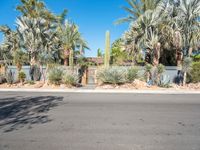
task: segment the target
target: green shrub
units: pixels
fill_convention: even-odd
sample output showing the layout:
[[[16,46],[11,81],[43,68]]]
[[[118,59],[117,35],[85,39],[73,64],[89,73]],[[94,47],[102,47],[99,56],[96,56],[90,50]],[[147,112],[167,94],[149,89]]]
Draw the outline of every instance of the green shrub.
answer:
[[[127,72],[126,69],[119,67],[107,67],[105,68],[104,68],[98,71],[97,74],[97,79],[103,83],[114,84],[122,84],[126,83],[126,76]]]
[[[75,74],[66,73],[63,75],[63,79],[62,80],[64,84],[72,86],[76,86],[79,80],[79,77]]]
[[[200,62],[194,62],[192,65],[192,67],[190,73],[191,82],[195,83],[200,82]]]
[[[63,69],[59,68],[52,68],[48,73],[48,78],[49,82],[53,84],[58,85],[62,82],[63,74],[63,72],[64,74]]]
[[[18,78],[20,81],[24,81],[26,78],[26,74],[22,71],[21,70],[18,74]]]
[[[134,67],[132,67],[128,69],[127,72],[127,80],[128,82],[132,82],[136,79],[138,78],[138,72],[139,72],[138,68]]]
[[[145,71],[146,73],[150,73],[153,67],[151,64],[146,64],[145,67]]]
[[[165,66],[161,64],[160,63],[157,67],[157,73],[161,75],[161,74],[165,72]]]

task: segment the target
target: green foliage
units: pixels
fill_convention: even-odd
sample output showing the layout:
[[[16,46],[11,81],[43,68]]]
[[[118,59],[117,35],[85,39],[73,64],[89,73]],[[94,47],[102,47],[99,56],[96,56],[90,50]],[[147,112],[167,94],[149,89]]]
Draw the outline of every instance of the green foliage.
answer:
[[[66,72],[65,74],[64,72],[63,79],[62,80],[64,84],[71,86],[76,86],[78,84],[79,78],[76,74]]]
[[[118,67],[107,67],[105,68],[104,68],[98,71],[97,75],[97,79],[103,83],[114,84],[122,84],[126,83],[126,69]]]
[[[51,57],[57,56],[56,55],[57,52],[58,54],[58,48],[59,44],[57,35],[55,31],[55,29],[56,25],[54,24],[47,26],[48,22],[49,21],[42,19],[44,18],[29,18],[25,16],[17,18],[16,25],[17,23],[17,35],[19,36],[20,46],[22,48],[23,48],[30,54],[32,63],[39,62],[39,53],[40,55],[43,53],[48,54],[47,56],[51,55]],[[57,50],[56,52],[54,51]]]
[[[192,64],[192,68],[190,74],[191,82],[196,83],[200,82],[200,62],[195,62]]]
[[[109,67],[110,63],[110,33],[108,30],[106,33],[105,47],[105,51],[104,62],[105,67]]]
[[[103,55],[101,50],[100,47],[97,51],[97,57],[102,57]]]
[[[122,39],[118,39],[112,44],[111,49],[112,63],[115,64],[119,65],[123,64],[123,63],[128,57],[128,56],[127,52],[123,50],[122,41]]]
[[[21,50],[17,50],[13,52],[13,60],[14,64],[18,66],[22,66],[24,64],[28,62],[28,54],[24,52]]]
[[[150,73],[153,67],[151,64],[146,64],[145,67],[145,71],[146,73]]]
[[[132,82],[136,79],[138,78],[138,72],[139,72],[138,68],[134,67],[132,67],[128,69],[127,74],[127,81],[131,83]]]
[[[165,68],[165,66],[161,64],[160,63],[157,67],[157,73],[161,75],[163,72],[164,74]]]
[[[50,83],[57,85],[61,84],[63,76],[64,73],[62,68],[52,68],[48,73],[48,79]]]
[[[50,22],[62,22],[63,18],[65,18],[67,11],[68,10],[64,10],[61,14],[57,16],[55,15],[47,9],[45,3],[39,0],[21,0],[20,6],[19,4],[16,8],[16,10],[17,10],[23,14],[21,15],[31,18],[36,18],[40,17],[45,19],[49,21]]]
[[[128,3],[130,7],[123,7],[124,10],[129,13],[128,17],[123,18],[119,19],[116,23],[121,23],[130,22],[134,21],[142,15],[145,11],[149,10],[153,10],[159,5],[162,0],[126,0]]]
[[[58,36],[60,44],[60,57],[65,60],[66,64],[67,65],[68,65],[66,61],[70,56],[70,61],[69,59],[70,65],[73,65],[73,59],[72,61],[73,57],[74,59],[75,51],[78,47],[81,54],[85,49],[89,49],[89,48],[86,41],[83,38],[81,34],[77,25],[68,21],[65,21],[67,22],[63,25],[59,26],[58,31]]]
[[[197,62],[200,61],[200,54],[193,56],[193,60]]]
[[[154,0],[127,0],[130,6],[131,7],[122,7],[129,13],[128,17],[121,19],[120,22],[130,22],[130,28],[126,31],[124,35],[125,47],[126,51],[132,52],[132,54],[138,55],[141,50],[147,50],[146,53],[146,62],[156,65],[160,62],[170,65],[176,64],[176,61],[181,61],[182,58],[176,56],[176,52],[183,53],[184,56],[190,56],[192,49],[197,51],[199,44],[200,34],[199,20],[200,10],[199,8],[200,4],[200,0],[184,0],[176,1]],[[133,56],[135,61],[136,56]],[[178,58],[180,60],[174,60]]]
[[[20,81],[24,81],[26,78],[26,74],[22,71],[21,70],[18,74],[18,78]]]

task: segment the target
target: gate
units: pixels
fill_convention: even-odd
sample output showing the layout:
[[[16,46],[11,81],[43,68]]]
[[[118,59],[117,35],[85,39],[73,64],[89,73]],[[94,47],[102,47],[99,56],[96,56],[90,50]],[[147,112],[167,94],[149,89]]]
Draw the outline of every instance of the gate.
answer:
[[[88,67],[87,72],[87,84],[96,84],[96,75],[97,67],[93,66],[95,67]]]

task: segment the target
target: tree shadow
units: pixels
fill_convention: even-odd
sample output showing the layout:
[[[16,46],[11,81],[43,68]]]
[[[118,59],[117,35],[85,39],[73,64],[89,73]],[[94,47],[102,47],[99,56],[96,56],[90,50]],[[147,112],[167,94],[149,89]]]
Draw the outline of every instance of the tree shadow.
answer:
[[[43,124],[52,121],[48,116],[47,113],[50,109],[57,106],[62,102],[63,98],[64,97],[48,96],[40,96],[34,97],[36,96],[32,97],[16,97],[4,98],[0,99],[0,129],[2,129],[4,133],[5,132],[10,132],[14,130],[18,130],[20,128],[25,127],[32,128],[33,125],[38,124]]]

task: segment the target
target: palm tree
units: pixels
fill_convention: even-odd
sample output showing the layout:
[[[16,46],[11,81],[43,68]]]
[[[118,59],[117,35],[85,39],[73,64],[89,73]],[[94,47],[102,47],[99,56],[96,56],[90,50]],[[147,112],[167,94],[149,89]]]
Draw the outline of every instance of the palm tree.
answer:
[[[160,36],[159,37],[161,30],[163,18],[165,18],[165,14],[161,13],[163,12],[159,10],[154,11],[150,10],[147,10],[144,14],[140,16],[137,20],[132,23],[130,30],[126,33],[125,38],[126,44],[131,45],[132,50],[137,54],[140,52],[140,49],[146,50],[146,52],[150,57],[149,63],[150,63],[156,66],[157,65],[159,64],[160,53],[161,49]]]
[[[20,72],[22,68],[23,65],[28,62],[28,54],[25,52],[21,50],[17,50],[12,53],[13,58],[13,62],[17,67],[18,72]]]
[[[155,10],[163,0],[126,0],[130,7],[123,7],[124,10],[130,14],[127,17],[119,19],[116,23],[117,23],[132,22],[136,20],[143,14],[148,10]]]
[[[19,36],[20,41],[21,43],[21,47],[28,52],[30,57],[31,57],[31,63],[32,65],[36,63],[38,63],[38,55],[44,51],[50,51],[59,43],[54,42],[57,37],[56,36],[56,32],[54,32],[56,28],[55,24],[51,24],[50,26],[46,26],[46,20],[42,18],[31,18],[31,19],[27,17],[21,17],[19,18],[18,18],[16,23],[17,25],[17,33]]]
[[[0,33],[1,31],[4,35],[4,37],[3,46],[11,52],[12,52],[20,48],[20,44],[19,39],[17,34],[18,33],[12,30],[7,26],[0,26]]]
[[[65,9],[62,14],[57,16],[50,12],[46,7],[44,2],[37,0],[21,0],[21,4],[16,7],[17,10],[21,12],[23,16],[25,16],[29,18],[42,18],[48,21],[47,22],[47,23],[58,22],[62,22],[65,17],[67,13],[67,10]]]
[[[200,24],[198,18],[199,20],[200,12],[200,1],[198,0],[182,0],[181,2],[180,0],[179,15],[179,26],[181,27],[183,40],[183,51],[184,55],[188,57],[191,53],[193,49],[198,43],[200,40],[199,31],[200,33]]]
[[[74,53],[77,48],[79,48],[79,52],[80,50],[81,52],[85,49],[88,49],[87,43],[86,42],[82,37],[79,31],[78,30],[78,26],[73,23],[71,23],[68,21],[67,20],[65,24],[60,26],[58,29],[60,43],[61,57],[62,58],[64,59],[64,65],[68,66],[69,64],[69,56],[70,58],[71,65],[73,65],[73,60],[72,60],[74,57]]]
[[[13,31],[7,26],[1,26],[0,29],[1,33],[2,31],[4,35],[4,40],[2,45],[1,46],[1,57],[3,57],[2,59],[6,60],[10,59],[10,64],[12,59],[13,60],[12,63],[13,63],[18,67],[16,68],[20,71],[22,67],[23,63],[27,62],[26,61],[26,59],[22,60],[22,58],[26,58],[25,57],[24,53],[20,50],[20,43],[21,45],[17,32]]]

